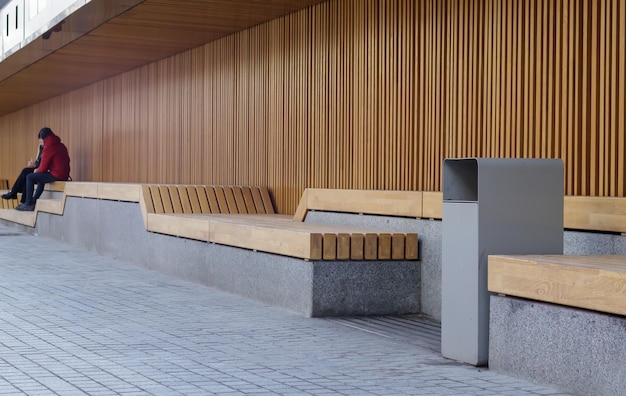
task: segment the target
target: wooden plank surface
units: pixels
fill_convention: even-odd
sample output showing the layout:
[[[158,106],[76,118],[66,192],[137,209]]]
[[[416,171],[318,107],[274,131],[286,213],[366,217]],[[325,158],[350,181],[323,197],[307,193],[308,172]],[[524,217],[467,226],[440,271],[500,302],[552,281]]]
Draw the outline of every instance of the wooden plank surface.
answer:
[[[174,213],[174,209],[170,195],[170,191],[167,185],[162,185],[158,187],[158,188],[160,195],[164,213]]]
[[[178,186],[178,188],[179,196],[182,207],[182,213],[186,213],[189,214],[193,213],[193,211],[189,192],[186,186]]]
[[[209,211],[206,213],[212,213],[217,214],[222,213],[215,189],[213,186],[207,186],[206,185],[205,190],[207,196],[209,207]]]
[[[217,213],[222,213],[226,214],[231,213],[224,190],[224,188],[220,186],[214,186],[213,189],[216,198],[219,206],[219,212]],[[212,209],[212,213],[216,213],[214,212],[213,211],[213,207]]]
[[[442,219],[443,192],[427,191],[423,191],[423,207],[422,216],[425,218]]]
[[[197,214],[202,213],[202,209],[198,195],[198,191],[196,187],[197,186],[187,186],[187,192],[188,194],[192,212],[193,213]],[[204,197],[205,201],[206,199],[206,194]],[[204,191],[202,191],[202,194],[204,194]]]
[[[588,256],[554,255],[502,256],[494,255],[488,257],[488,289],[492,292],[581,308],[622,315],[626,315],[626,255],[598,255]]]
[[[251,190],[252,195],[255,206],[256,212],[260,214],[268,213],[266,212],[263,202],[263,198],[261,194],[261,190],[257,187],[252,187]]]
[[[155,185],[151,185],[149,188],[154,208],[154,213],[165,213],[162,200],[160,191],[159,186]]]
[[[322,260],[335,260],[337,256],[337,235],[330,233],[326,233],[322,235],[322,243],[323,241],[322,250]]]
[[[242,188],[238,186],[234,186],[233,185],[232,190],[236,204],[238,213],[245,214],[249,213],[248,212],[243,193]]]
[[[175,186],[168,186],[168,189],[170,197],[170,201],[172,205],[173,211],[173,213],[184,213],[184,212],[181,200],[181,192],[179,188],[180,187],[173,185]]]
[[[199,205],[200,203],[201,213],[202,213],[206,214],[211,213],[210,202],[209,204],[208,193],[208,189],[202,186],[197,186],[196,190],[198,197]],[[212,189],[211,192],[212,194]]]
[[[28,226],[30,227],[34,227],[36,222],[37,213],[34,211],[18,211],[14,209],[0,209],[0,219],[1,219]]]
[[[234,192],[233,187],[229,186],[224,186],[223,185],[222,190],[226,199],[226,201],[228,208],[228,213],[235,214],[236,214],[240,213],[236,200]]]
[[[228,245],[306,259],[318,260],[322,258],[322,234],[302,231],[287,230],[276,228],[259,227],[253,225],[232,223],[216,221],[208,222],[210,229],[209,240],[213,242]]]
[[[97,183],[97,199],[103,199],[130,202],[138,202],[140,194],[140,185],[131,183]],[[66,195],[73,195],[73,191],[80,191],[84,197],[92,197],[83,190],[86,188],[90,188],[93,183],[73,182],[67,182],[65,188]]]
[[[564,199],[564,227],[570,229],[576,229],[602,231],[626,232],[626,198],[596,197],[588,197],[566,196]]]
[[[319,210],[358,213],[377,214],[395,216],[415,217],[417,218],[422,217],[422,192],[418,191],[402,191],[368,190],[330,189],[306,189],[306,205],[308,210]]]
[[[64,211],[65,203],[65,198],[60,199],[38,199],[36,206],[37,211],[39,211],[58,215],[62,215]]]
[[[271,214],[275,213],[272,201],[268,190],[267,187],[261,186],[263,187],[259,187],[259,191],[263,202],[263,206],[265,210],[265,213],[270,214]]]
[[[147,230],[169,235],[174,235],[187,238],[204,241],[209,241],[209,222],[202,218],[193,218],[194,215],[178,214],[173,214],[165,215],[161,214],[147,213]]]
[[[243,195],[244,203],[245,201],[246,212],[249,214],[255,214],[258,212],[257,211],[254,204],[254,200],[252,194],[251,188],[247,186],[242,186],[241,189]]]

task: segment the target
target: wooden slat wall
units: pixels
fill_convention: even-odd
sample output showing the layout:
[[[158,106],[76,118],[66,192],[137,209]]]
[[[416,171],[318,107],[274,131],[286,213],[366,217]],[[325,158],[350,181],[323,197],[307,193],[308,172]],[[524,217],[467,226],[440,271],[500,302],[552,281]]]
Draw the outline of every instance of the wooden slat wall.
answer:
[[[566,174],[564,194],[626,197],[625,134],[626,94],[626,3],[619,0],[422,0],[333,0],[255,27],[0,118],[0,177],[12,179],[36,150],[36,133],[43,124],[52,127],[68,145],[72,159],[72,175],[76,180],[180,184],[268,185],[279,213],[293,213],[304,188],[382,189],[440,191],[442,160],[451,156],[563,158]]]

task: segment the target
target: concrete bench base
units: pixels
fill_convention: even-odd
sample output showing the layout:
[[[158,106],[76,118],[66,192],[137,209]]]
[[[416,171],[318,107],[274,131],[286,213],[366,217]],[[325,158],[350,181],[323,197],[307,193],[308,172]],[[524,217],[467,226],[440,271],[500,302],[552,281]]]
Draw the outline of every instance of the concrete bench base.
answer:
[[[489,368],[493,371],[529,380],[554,386],[576,395],[622,395],[626,386],[626,317],[600,313],[581,309],[517,298],[491,295],[490,319]]]
[[[40,212],[36,227],[39,234],[182,278],[290,310],[306,316],[325,316],[389,315],[419,313],[421,261],[308,261],[301,259],[149,232],[145,230],[138,203],[72,197],[68,196],[63,217]]]

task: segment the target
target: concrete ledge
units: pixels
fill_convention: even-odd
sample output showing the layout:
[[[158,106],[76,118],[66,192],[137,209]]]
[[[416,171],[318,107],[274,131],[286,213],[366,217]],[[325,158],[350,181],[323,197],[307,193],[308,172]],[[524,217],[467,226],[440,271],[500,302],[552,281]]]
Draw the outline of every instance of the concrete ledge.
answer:
[[[175,276],[296,312],[304,316],[344,316],[408,314],[420,312],[420,280],[422,263],[418,261],[311,261],[201,241],[176,237],[145,231],[139,203],[74,197],[68,196],[63,217],[39,211],[36,229],[39,234]]]
[[[622,395],[626,386],[626,317],[618,316],[511,297],[491,295],[490,324],[489,368],[493,371],[557,387],[576,395]]]

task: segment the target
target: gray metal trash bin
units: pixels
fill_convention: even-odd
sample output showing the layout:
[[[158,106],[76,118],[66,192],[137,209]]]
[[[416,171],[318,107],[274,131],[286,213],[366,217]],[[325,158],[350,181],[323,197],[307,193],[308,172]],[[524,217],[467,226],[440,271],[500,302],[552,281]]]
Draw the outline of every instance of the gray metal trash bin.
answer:
[[[563,254],[563,161],[556,159],[521,159],[465,158],[463,159],[445,159],[443,171],[442,304],[442,356],[477,366],[487,365],[488,361],[489,329],[489,294],[487,290],[487,257],[493,254]]]

